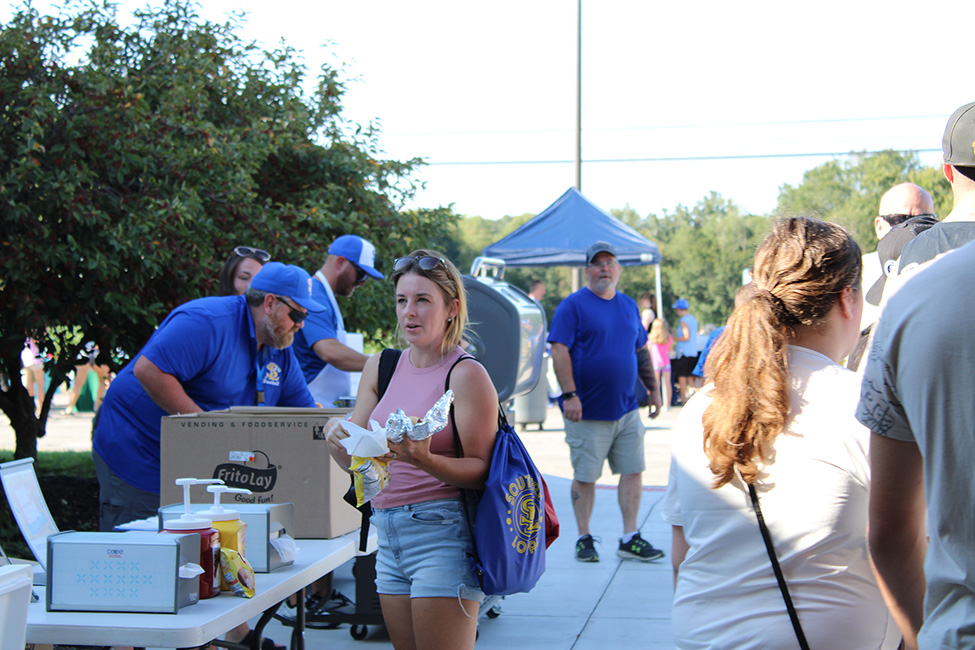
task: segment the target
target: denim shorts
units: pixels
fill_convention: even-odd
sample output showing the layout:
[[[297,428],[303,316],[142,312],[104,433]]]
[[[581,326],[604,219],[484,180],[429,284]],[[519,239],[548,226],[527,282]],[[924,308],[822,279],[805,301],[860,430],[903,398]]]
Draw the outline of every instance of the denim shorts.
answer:
[[[441,597],[459,598],[481,602],[484,597],[471,570],[468,557],[471,547],[471,534],[465,516],[463,503],[458,499],[442,499],[388,508],[374,508],[371,521],[378,533],[377,573],[376,584],[378,593],[388,595],[408,595],[412,598]]]

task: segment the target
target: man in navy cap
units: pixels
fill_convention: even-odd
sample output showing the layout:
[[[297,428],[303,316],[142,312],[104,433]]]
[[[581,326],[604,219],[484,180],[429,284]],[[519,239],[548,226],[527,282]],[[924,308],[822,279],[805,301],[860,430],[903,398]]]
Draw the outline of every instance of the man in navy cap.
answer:
[[[376,249],[370,242],[356,235],[342,235],[333,242],[323,265],[313,276],[313,297],[325,308],[307,319],[304,329],[296,335],[294,350],[309,388],[316,401],[325,408],[332,407],[337,398],[353,395],[350,372],[361,372],[368,357],[347,344],[347,335],[336,298],[340,296],[349,297],[370,277],[380,280],[385,276],[375,269]]]
[[[616,289],[621,273],[614,246],[602,240],[590,246],[586,254],[587,285],[564,299],[554,313],[548,340],[551,345],[554,370],[563,392],[560,398],[573,471],[571,497],[579,535],[575,549],[576,560],[596,563],[599,559],[589,526],[595,501],[595,485],[607,460],[612,472],[619,475],[619,501],[623,522],[623,533],[617,551],[618,558],[652,562],[665,554],[640,536],[637,520],[642,490],[642,473],[645,469],[644,430],[633,389],[639,376],[649,393],[652,417],[656,417],[660,404],[647,342],[647,334],[635,301]]]
[[[206,412],[241,405],[315,407],[315,402],[308,390],[293,352],[289,348],[309,312],[321,311],[324,307],[312,298],[312,278],[300,267],[271,262],[260,270],[243,296],[211,297],[190,301],[172,311],[133,360],[119,373],[106,394],[93,437],[93,457],[100,486],[100,530],[111,531],[118,524],[155,515],[159,505],[160,475],[160,421],[166,415]]]

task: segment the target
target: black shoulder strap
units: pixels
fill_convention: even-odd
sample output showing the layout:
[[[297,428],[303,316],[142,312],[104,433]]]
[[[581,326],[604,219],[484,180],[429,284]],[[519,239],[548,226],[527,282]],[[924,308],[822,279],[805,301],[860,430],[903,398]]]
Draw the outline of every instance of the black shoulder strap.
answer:
[[[463,456],[463,450],[456,424],[454,417],[454,406],[452,402],[449,408],[449,417],[452,425],[455,448],[455,452],[458,458]],[[446,393],[450,386],[450,379],[454,368],[462,361],[466,359],[476,359],[472,356],[463,353],[451,366],[445,378],[444,391]]]
[[[378,372],[377,397],[382,399],[394,372],[402,351],[391,348],[385,348],[381,354]]]
[[[475,561],[475,565],[479,565],[480,563],[476,542],[474,538],[474,527],[471,515],[471,507],[468,502],[472,497],[471,490],[461,489],[461,499],[464,509],[465,515],[465,519],[468,525],[468,530],[471,534],[471,555]],[[463,457],[463,449],[455,419],[454,412],[454,404],[452,402],[449,408],[449,419],[453,429],[453,438],[455,446],[455,453],[458,458]],[[450,382],[450,378],[454,368],[462,361],[466,359],[470,359],[477,360],[472,356],[465,354],[459,357],[452,365],[448,371],[445,379],[444,392],[449,390]],[[479,574],[477,577],[479,582],[483,588],[482,578]]]
[[[377,397],[382,398],[388,386],[402,352],[401,350],[386,347],[381,354],[378,372]],[[359,549],[361,553],[366,553],[370,520],[372,512],[371,503],[367,502],[357,509],[361,511],[360,540]],[[354,478],[352,478],[352,487],[350,487],[351,503],[355,507],[354,484]]]
[[[764,519],[755,488],[749,482],[748,487],[750,499],[757,518],[763,540],[789,616],[801,650],[809,650],[809,646],[803,631],[779,563],[776,555],[772,539]]]

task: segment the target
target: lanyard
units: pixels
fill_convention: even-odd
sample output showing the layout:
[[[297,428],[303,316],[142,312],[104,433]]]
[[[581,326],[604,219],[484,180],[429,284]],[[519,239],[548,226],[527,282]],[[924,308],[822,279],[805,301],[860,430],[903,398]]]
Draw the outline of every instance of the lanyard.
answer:
[[[256,406],[264,406],[264,375],[266,371],[266,364],[261,364],[261,357],[266,355],[266,350],[259,350],[258,353],[256,363]]]
[[[322,272],[319,270],[315,275],[315,277],[323,286],[333,308],[333,312],[336,320],[336,331],[344,331],[344,322],[332,289]]]

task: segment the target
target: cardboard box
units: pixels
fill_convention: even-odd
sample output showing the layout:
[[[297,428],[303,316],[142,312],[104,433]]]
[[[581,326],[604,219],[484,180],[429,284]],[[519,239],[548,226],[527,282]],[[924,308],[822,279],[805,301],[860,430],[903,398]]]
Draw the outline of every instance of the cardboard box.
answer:
[[[231,509],[235,503],[294,503],[294,530],[289,532],[294,538],[334,538],[357,529],[361,522],[361,514],[342,499],[350,484],[350,478],[329,455],[323,429],[330,417],[346,417],[350,409],[326,409],[259,407],[235,407],[225,411],[164,417],[161,426],[161,470],[160,503],[182,502],[182,489],[174,484],[176,477],[222,478],[228,486],[251,489],[252,495],[224,495],[222,503]]]
[[[199,569],[201,540],[197,533],[180,534],[137,531],[109,533],[65,531],[48,536],[46,611],[79,611],[165,613],[176,614],[180,608],[199,602],[199,573],[191,572],[181,576],[181,569],[194,565]]]

